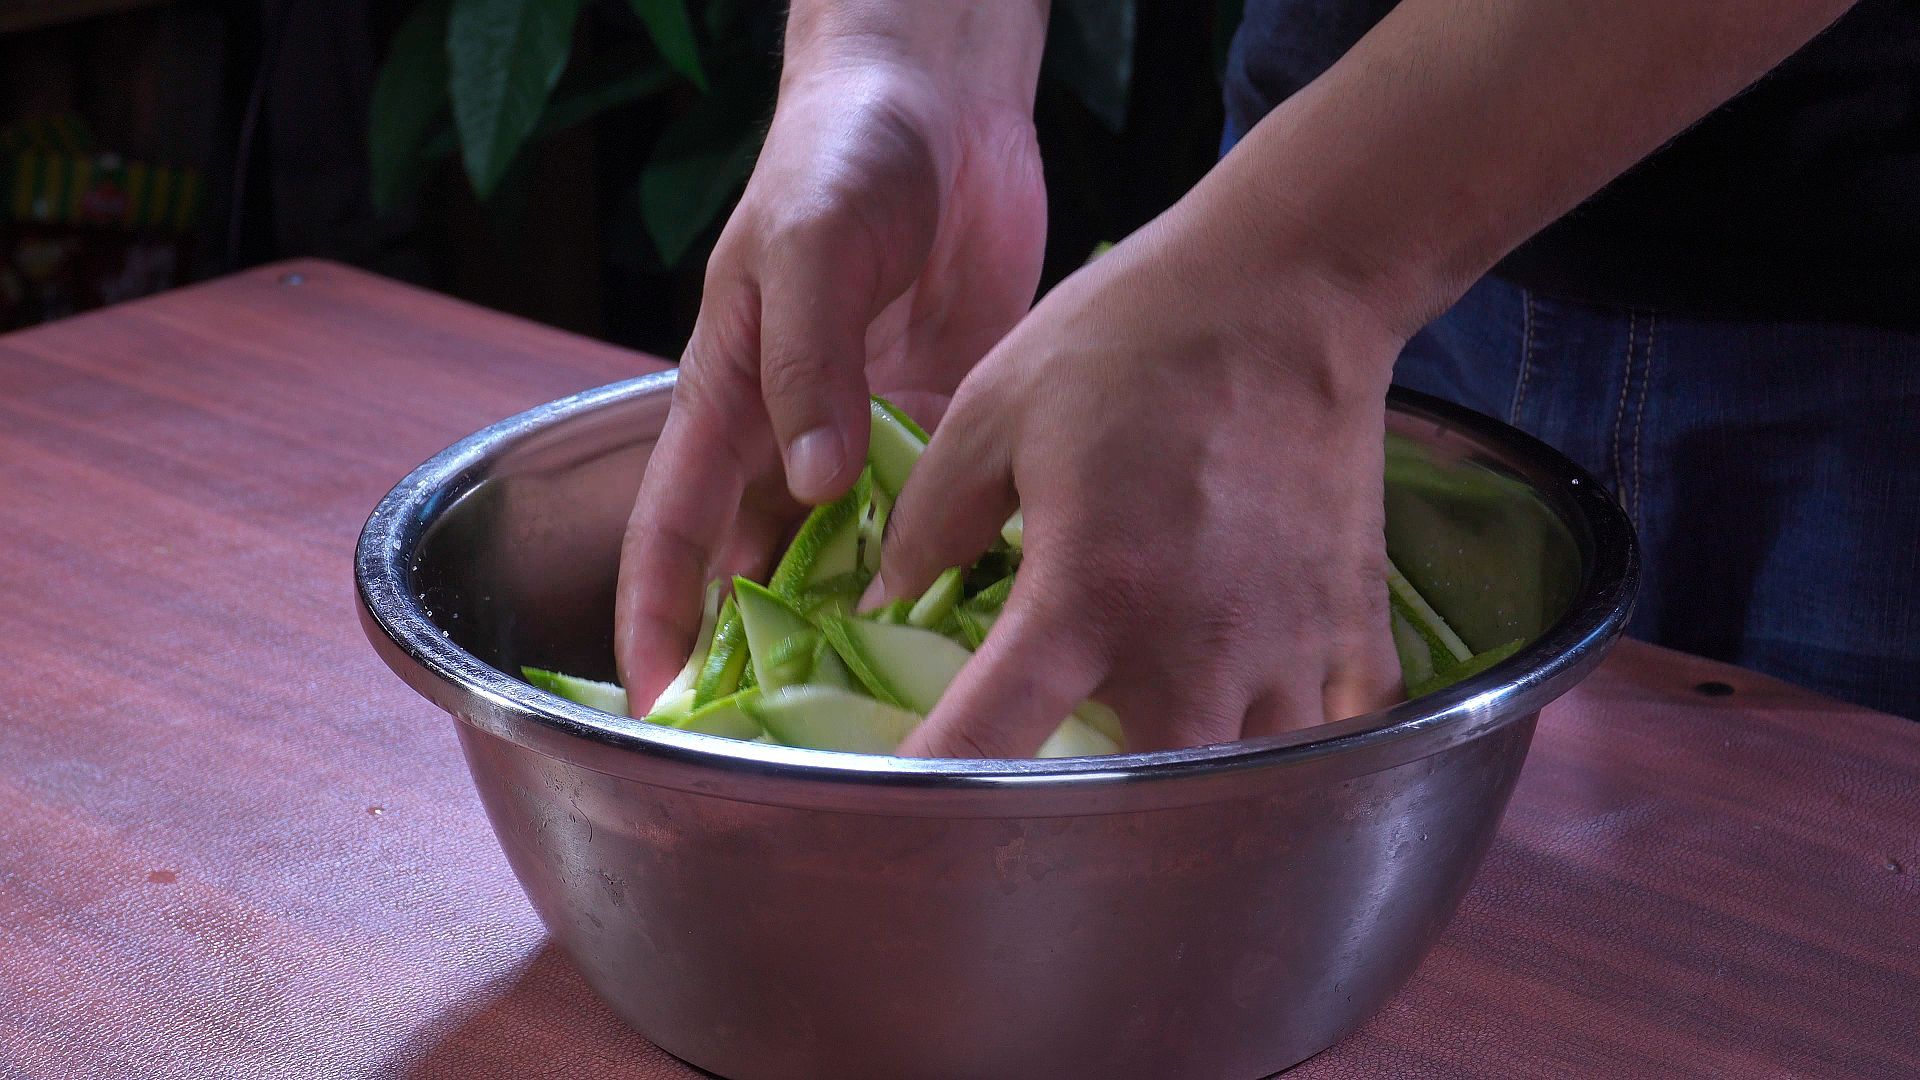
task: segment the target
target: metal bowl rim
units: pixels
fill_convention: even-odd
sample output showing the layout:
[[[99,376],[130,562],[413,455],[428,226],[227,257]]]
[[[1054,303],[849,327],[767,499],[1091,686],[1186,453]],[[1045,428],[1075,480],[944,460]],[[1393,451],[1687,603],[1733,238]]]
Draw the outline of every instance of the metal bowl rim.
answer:
[[[1042,788],[1155,781],[1293,765],[1329,756],[1398,750],[1404,761],[1409,740],[1430,743],[1425,752],[1436,752],[1535,713],[1585,675],[1624,628],[1638,583],[1638,548],[1627,516],[1590,474],[1544,443],[1505,424],[1429,395],[1395,386],[1388,397],[1395,410],[1466,432],[1472,440],[1497,451],[1567,521],[1582,549],[1583,581],[1567,612],[1535,641],[1492,668],[1443,691],[1365,715],[1269,737],[1170,751],[1042,760],[920,759],[814,751],[700,735],[604,713],[543,691],[479,659],[450,640],[426,613],[412,588],[410,564],[439,515],[485,478],[487,463],[563,421],[639,398],[673,391],[675,373],[668,370],[587,390],[519,413],[458,441],[409,473],[376,506],[362,531],[355,553],[355,579],[369,636],[377,629],[407,658],[466,699],[567,737],[668,763],[704,767],[745,780],[757,775],[810,783],[909,788]]]

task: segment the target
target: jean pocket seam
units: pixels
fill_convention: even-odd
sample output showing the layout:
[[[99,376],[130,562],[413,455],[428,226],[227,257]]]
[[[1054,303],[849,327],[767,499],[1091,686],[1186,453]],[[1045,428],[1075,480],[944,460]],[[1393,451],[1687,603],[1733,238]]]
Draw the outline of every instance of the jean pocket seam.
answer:
[[[1523,330],[1519,371],[1510,405],[1508,422],[1520,427],[1520,414],[1525,398],[1534,359],[1534,336],[1535,313],[1534,295],[1529,289],[1521,288],[1522,304]]]
[[[1623,431],[1634,371],[1634,362],[1639,330],[1639,312],[1630,309],[1624,368],[1622,372],[1620,393],[1616,405],[1611,434],[1611,455],[1616,493],[1623,507],[1631,507],[1633,503],[1631,488],[1632,484],[1626,465],[1628,458],[1624,451]]]
[[[1650,311],[1647,315],[1646,337],[1641,351],[1640,382],[1635,409],[1635,415],[1632,439],[1632,518],[1637,525],[1642,519],[1642,449],[1644,422],[1651,378],[1651,365],[1658,325],[1656,313]]]

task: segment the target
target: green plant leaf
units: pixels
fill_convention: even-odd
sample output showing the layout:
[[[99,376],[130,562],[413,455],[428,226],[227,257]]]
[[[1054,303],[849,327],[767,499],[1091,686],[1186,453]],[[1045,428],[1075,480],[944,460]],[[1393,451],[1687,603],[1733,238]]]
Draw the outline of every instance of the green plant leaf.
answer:
[[[630,6],[645,26],[656,47],[671,66],[688,77],[703,93],[708,86],[684,0],[629,0]]]
[[[1118,132],[1125,126],[1133,67],[1137,0],[1059,0],[1054,5],[1044,70],[1064,83],[1108,129]]]
[[[428,0],[418,5],[395,33],[378,77],[370,102],[369,155],[374,204],[381,211],[391,210],[417,188],[429,162],[422,154],[422,145],[428,131],[448,101],[448,62],[445,41],[451,0]]]
[[[453,0],[449,15],[447,42],[452,108],[467,174],[477,196],[489,195],[536,124],[569,58],[572,28],[582,0]]]
[[[675,265],[699,235],[716,220],[750,172],[764,134],[759,122],[757,97],[743,93],[718,93],[701,99],[662,133],[642,170],[638,190],[642,219],[666,266]]]
[[[534,138],[540,138],[557,133],[594,117],[607,110],[652,94],[666,87],[672,79],[671,70],[657,61],[651,61],[620,74],[609,73],[598,80],[582,80],[582,84],[571,90],[564,86],[558,91],[535,129]]]
[[[672,83],[673,71],[655,58],[637,59],[615,58],[595,62],[584,72],[569,71],[555,91],[549,104],[528,140],[534,142],[590,120],[606,111],[658,92]],[[457,137],[451,125],[443,121],[424,140],[420,155],[424,163],[431,164],[453,153],[457,146]]]

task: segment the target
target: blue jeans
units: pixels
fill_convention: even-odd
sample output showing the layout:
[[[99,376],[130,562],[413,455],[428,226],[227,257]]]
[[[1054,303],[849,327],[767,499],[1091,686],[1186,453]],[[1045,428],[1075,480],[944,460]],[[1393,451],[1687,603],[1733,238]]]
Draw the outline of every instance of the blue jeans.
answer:
[[[1755,669],[1852,701],[1920,720],[1920,335],[1839,324],[1796,324],[1683,317],[1660,312],[1610,309],[1551,299],[1489,276],[1408,343],[1395,369],[1395,381],[1507,421],[1558,448],[1608,484],[1637,526],[1643,546],[1645,579],[1630,633],[1664,645]]]
[[[1637,526],[1643,549],[1643,585],[1630,633],[1645,640],[1747,667],[1851,701],[1920,720],[1920,334],[1838,324],[1706,319],[1561,302],[1489,276],[1408,343],[1395,368],[1395,381],[1505,420],[1561,450],[1609,485]],[[1220,145],[1223,156],[1242,135],[1229,124]]]

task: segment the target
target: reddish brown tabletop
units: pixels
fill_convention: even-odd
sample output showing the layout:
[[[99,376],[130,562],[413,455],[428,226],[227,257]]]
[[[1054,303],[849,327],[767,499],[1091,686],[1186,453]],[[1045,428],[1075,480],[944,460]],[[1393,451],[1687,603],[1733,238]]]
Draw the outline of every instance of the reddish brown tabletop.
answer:
[[[530,404],[653,368],[646,359],[321,263],[275,267],[0,340],[0,1077],[676,1077],[694,1074],[618,1024],[549,944],[494,844],[444,717],[401,685],[372,655],[355,618],[350,549],[367,511],[399,475],[453,439]],[[1920,725],[1836,703],[1736,670],[1631,643],[1544,720],[1500,836],[1459,916],[1409,986],[1364,1030],[1294,1072],[1298,1077],[1920,1075]]]

